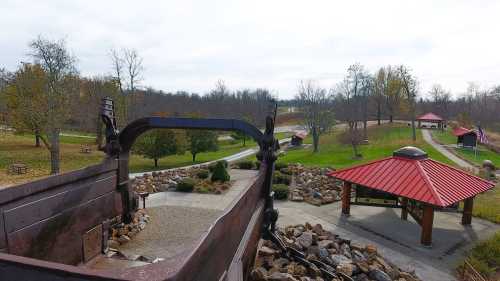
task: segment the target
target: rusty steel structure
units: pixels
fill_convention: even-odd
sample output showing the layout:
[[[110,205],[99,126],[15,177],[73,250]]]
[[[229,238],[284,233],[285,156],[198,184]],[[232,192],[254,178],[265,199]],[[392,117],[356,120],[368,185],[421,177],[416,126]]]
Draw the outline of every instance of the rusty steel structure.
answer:
[[[273,205],[272,177],[279,144],[274,135],[274,118],[271,114],[266,117],[266,127],[264,133],[249,123],[240,120],[148,117],[134,121],[119,131],[116,125],[113,100],[103,99],[101,116],[106,128],[106,144],[102,149],[107,155],[102,163],[79,170],[0,190],[0,280],[45,280],[50,281],[73,280],[247,280],[256,254],[258,241],[264,236],[272,238],[278,214]],[[108,270],[93,270],[80,266],[96,247],[84,249],[91,239],[99,239],[97,251],[105,249],[111,219],[119,217],[124,222],[129,222],[138,207],[139,196],[133,190],[129,177],[129,156],[131,147],[138,136],[149,130],[159,128],[188,129],[207,129],[229,131],[240,131],[252,137],[260,147],[257,157],[262,163],[257,179],[235,199],[204,235],[193,249],[172,259],[142,266]]]

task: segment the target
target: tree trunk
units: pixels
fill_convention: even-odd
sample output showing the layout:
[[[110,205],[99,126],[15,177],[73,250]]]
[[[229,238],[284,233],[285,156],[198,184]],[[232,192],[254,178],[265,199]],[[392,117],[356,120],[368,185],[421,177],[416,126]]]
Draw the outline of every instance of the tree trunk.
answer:
[[[35,147],[39,147],[41,146],[40,139],[40,134],[39,130],[35,130]]]
[[[155,168],[158,168],[158,159],[156,158],[154,158],[154,162]]]
[[[367,120],[365,119],[363,123],[363,141],[367,140],[368,139],[367,132]]]
[[[394,115],[390,114],[390,123],[393,123],[393,116]]]
[[[316,127],[313,127],[312,133],[313,139],[313,152],[318,152],[319,140],[319,135],[317,131]]]
[[[99,119],[96,125],[96,143],[98,147],[100,147],[102,143],[103,137],[103,132],[102,128],[103,124],[100,119]]]
[[[245,148],[246,144],[246,136],[243,136],[243,145]]]
[[[51,170],[51,174],[56,174],[60,172],[60,154],[59,137],[59,133],[60,133],[59,129],[52,129],[50,133],[50,144],[51,142],[50,149]]]
[[[381,105],[382,104],[378,103],[377,108],[377,124],[380,125],[381,125]]]
[[[194,164],[195,161],[196,153],[192,153],[192,161]]]

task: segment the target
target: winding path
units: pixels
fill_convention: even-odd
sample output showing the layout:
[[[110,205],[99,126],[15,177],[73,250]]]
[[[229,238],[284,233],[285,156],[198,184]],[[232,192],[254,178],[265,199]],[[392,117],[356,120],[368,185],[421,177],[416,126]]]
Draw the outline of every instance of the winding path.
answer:
[[[463,168],[470,169],[474,171],[475,172],[477,172],[477,168],[468,162],[458,157],[443,146],[432,139],[432,136],[430,131],[426,129],[422,129],[421,131],[422,133],[423,139],[434,148],[459,166]]]

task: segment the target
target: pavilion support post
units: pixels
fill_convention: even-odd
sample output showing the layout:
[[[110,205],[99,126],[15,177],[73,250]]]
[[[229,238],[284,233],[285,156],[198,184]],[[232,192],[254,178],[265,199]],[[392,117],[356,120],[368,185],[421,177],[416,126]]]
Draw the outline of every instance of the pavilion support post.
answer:
[[[342,194],[342,214],[346,215],[350,215],[350,210],[351,192],[351,188],[352,186],[350,182],[348,182],[344,181],[343,189]]]
[[[470,225],[472,220],[472,216],[473,204],[474,197],[471,197],[464,200],[464,204],[462,216],[462,225]]]
[[[403,197],[401,201],[401,219],[403,220],[407,220],[408,215],[408,211],[407,207],[408,203],[408,199],[404,197]]]
[[[425,245],[426,246],[431,246],[432,242],[432,232],[433,226],[434,210],[433,206],[425,204],[423,208],[423,213],[421,226],[422,230],[421,235],[421,244]]]

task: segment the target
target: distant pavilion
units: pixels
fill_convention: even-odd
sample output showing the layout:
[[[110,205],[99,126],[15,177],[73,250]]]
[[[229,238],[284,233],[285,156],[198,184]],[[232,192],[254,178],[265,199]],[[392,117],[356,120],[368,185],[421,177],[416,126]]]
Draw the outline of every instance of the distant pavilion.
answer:
[[[493,188],[496,184],[429,158],[425,152],[417,148],[408,146],[395,151],[391,157],[332,172],[328,175],[343,181],[342,204],[342,214],[350,215],[350,204],[401,208],[401,219],[406,220],[409,213],[421,227],[421,243],[429,247],[432,243],[432,230],[435,210],[442,210],[446,208],[457,208],[460,201],[464,202],[462,217],[462,225],[471,225],[474,196]],[[360,200],[369,197],[379,200],[370,203]],[[354,203],[351,197],[353,192],[355,194]]]
[[[457,137],[457,146],[469,147],[474,148],[477,144],[477,133],[473,130],[462,127],[456,127],[458,128],[453,129],[452,133]]]
[[[440,129],[444,129],[444,123],[445,123],[443,118],[433,113],[430,112],[420,116],[416,119],[418,122],[418,127],[421,128],[422,128],[422,122],[437,124],[435,126],[435,128]],[[434,124],[433,126],[432,124],[430,128],[433,128]]]

